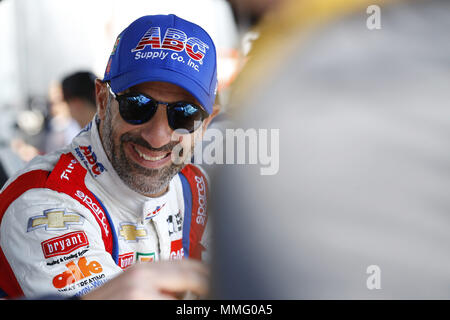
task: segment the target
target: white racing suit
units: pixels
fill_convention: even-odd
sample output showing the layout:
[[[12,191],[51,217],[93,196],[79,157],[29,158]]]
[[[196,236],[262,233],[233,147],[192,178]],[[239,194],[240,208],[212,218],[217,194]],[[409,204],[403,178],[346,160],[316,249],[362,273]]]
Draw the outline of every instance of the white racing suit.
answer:
[[[134,263],[141,261],[150,261],[187,258],[203,259],[208,234],[205,230],[207,221],[206,208],[207,184],[206,177],[198,166],[188,165],[171,180],[168,192],[157,198],[146,197],[133,191],[125,185],[114,170],[103,149],[94,119],[67,147],[59,151],[33,159],[26,168],[19,172],[7,182],[0,195],[0,288],[3,296],[16,297],[24,295],[30,297],[46,294],[61,294],[69,296],[82,295],[101,285]]]

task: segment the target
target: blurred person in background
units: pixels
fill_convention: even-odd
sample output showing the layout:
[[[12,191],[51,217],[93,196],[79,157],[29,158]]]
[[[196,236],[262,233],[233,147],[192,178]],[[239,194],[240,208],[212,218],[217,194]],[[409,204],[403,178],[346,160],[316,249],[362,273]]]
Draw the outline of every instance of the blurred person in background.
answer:
[[[77,122],[80,128],[84,128],[92,119],[96,112],[95,89],[95,81],[96,77],[92,72],[84,71],[80,71],[68,75],[64,77],[61,83],[64,101],[67,103],[71,115]]]
[[[279,129],[279,172],[273,175],[261,175],[259,165],[220,166],[212,178],[216,195],[211,209],[215,219],[214,293],[217,299],[450,299],[450,197],[450,150],[449,66],[450,48],[447,31],[450,26],[450,2],[441,0],[411,1],[312,0],[302,1],[285,1],[260,22],[261,37],[254,42],[250,58],[236,82],[230,105],[238,128],[254,128]]]
[[[59,149],[70,143],[80,130],[80,127],[75,119],[72,116],[68,104],[64,101],[61,83],[55,81],[50,84],[48,91],[49,115],[45,140],[43,153],[48,153]]]
[[[219,111],[215,103],[217,84],[216,50],[210,35],[197,25],[173,15],[155,15],[138,18],[119,34],[108,61],[103,80],[95,80],[97,115],[68,146],[44,156],[36,157],[4,186],[0,195],[0,275],[0,287],[7,297],[32,297],[45,294],[98,299],[172,299],[186,296],[190,292],[197,296],[206,294],[208,289],[208,268],[197,260],[208,261],[207,178],[199,166],[185,165],[193,147],[193,142],[201,138],[209,123]]]

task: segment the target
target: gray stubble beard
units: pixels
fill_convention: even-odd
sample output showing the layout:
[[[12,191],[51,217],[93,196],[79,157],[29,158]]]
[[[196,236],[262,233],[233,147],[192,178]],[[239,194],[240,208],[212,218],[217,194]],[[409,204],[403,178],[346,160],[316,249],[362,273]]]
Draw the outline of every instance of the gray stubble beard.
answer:
[[[114,134],[112,126],[112,116],[110,100],[108,98],[108,104],[104,121],[101,122],[103,136],[102,141],[105,152],[117,174],[126,185],[134,191],[144,195],[158,194],[164,191],[168,186],[171,180],[184,166],[184,164],[176,164],[172,163],[168,166],[157,169],[144,168],[133,161],[128,159],[125,153],[124,146],[125,142],[132,142],[147,148],[153,148],[141,137],[136,137],[129,133],[123,134],[120,138],[120,143],[118,147],[114,142]],[[177,143],[173,142],[157,150],[163,149],[165,151],[170,152]]]

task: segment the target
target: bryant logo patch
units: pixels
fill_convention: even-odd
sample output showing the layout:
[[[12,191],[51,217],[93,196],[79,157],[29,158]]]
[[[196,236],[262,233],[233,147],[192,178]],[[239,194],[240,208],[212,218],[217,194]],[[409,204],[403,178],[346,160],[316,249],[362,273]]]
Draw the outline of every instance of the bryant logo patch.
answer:
[[[28,220],[27,232],[35,230],[39,228],[45,228],[46,231],[54,231],[67,230],[69,225],[79,225],[83,224],[84,218],[78,214],[74,212],[67,212],[66,209],[48,209],[50,210],[45,210],[43,215],[32,217]]]
[[[45,258],[49,258],[55,256],[67,254],[81,247],[89,245],[89,243],[86,234],[82,231],[77,231],[75,232],[67,233],[67,234],[49,239],[41,243],[41,245]]]

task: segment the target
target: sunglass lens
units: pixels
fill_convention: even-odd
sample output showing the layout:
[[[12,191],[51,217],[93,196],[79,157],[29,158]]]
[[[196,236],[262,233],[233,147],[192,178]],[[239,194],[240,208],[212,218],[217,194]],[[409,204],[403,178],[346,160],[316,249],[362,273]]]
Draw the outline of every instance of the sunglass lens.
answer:
[[[120,97],[119,104],[119,111],[123,119],[128,123],[136,125],[141,124],[146,122],[153,116],[156,111],[157,107],[152,99],[143,95],[134,95],[132,96],[124,96]]]
[[[179,102],[174,105],[168,109],[168,116],[169,124],[173,130],[180,129],[185,129],[191,132],[195,131],[201,124],[204,118],[204,114],[201,109],[195,105],[183,102]]]

